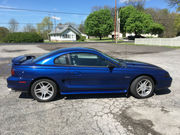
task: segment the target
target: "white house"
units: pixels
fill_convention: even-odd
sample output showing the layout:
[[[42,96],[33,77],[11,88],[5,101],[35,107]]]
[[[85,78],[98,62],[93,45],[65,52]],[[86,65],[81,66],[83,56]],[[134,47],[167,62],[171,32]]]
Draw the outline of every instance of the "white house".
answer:
[[[86,35],[82,33],[77,29],[70,25],[60,25],[58,26],[57,26],[55,30],[54,30],[49,33],[49,37],[50,41],[75,41],[79,38],[78,37]]]

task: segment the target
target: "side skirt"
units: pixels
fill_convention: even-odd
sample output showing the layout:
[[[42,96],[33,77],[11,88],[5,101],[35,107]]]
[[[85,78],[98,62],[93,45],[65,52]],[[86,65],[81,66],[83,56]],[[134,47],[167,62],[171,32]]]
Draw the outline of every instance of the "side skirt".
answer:
[[[126,93],[129,91],[125,90],[117,90],[119,91],[115,90],[117,91],[98,91],[88,92],[90,91],[86,92],[60,92],[61,95],[66,95],[79,94],[99,94],[102,93],[100,94],[105,93],[103,94],[108,93]]]

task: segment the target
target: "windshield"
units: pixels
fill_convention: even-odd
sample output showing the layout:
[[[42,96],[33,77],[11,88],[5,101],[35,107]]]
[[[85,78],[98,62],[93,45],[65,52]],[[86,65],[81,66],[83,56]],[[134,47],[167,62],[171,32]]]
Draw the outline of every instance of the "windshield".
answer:
[[[117,59],[107,54],[100,51],[99,50],[100,53],[104,55],[104,56],[109,58],[114,61],[118,63],[122,62],[124,60],[118,59]]]

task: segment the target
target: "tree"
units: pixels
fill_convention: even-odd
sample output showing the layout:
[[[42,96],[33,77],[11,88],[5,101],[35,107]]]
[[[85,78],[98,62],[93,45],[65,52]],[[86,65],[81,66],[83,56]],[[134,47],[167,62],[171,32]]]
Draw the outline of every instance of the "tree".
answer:
[[[180,12],[180,0],[167,0],[169,4],[170,7],[176,7],[178,12],[179,10]]]
[[[96,6],[92,7],[92,12],[101,10],[102,9],[107,9],[111,11],[111,15],[114,19],[115,15],[115,8],[113,8],[107,5],[103,6],[104,7],[100,6]],[[119,8],[116,9],[119,10]]]
[[[93,6],[91,10],[93,12],[98,11],[104,8],[100,6]]]
[[[127,35],[126,34],[126,29],[125,25],[127,21],[127,19],[131,16],[129,15],[137,10],[132,6],[126,6],[128,7],[121,8],[119,12],[119,17],[121,21],[120,22],[120,30],[122,34],[123,32],[123,36]]]
[[[102,37],[107,36],[113,31],[113,19],[111,15],[111,11],[107,9],[102,9],[98,11],[96,11],[90,14],[87,18],[85,22],[85,33],[86,31],[87,35],[92,36],[96,36],[100,38],[101,41]]]
[[[164,27],[160,24],[156,23],[152,23],[149,28],[151,34],[156,34],[161,35],[163,32],[164,31]]]
[[[131,13],[129,18],[127,20],[125,24],[126,30],[126,32],[131,33],[135,33],[136,36],[146,32],[148,31],[148,28],[144,26],[145,24],[143,19],[148,19],[148,20],[145,21],[149,24],[150,23],[152,23],[148,21],[152,21],[148,18],[150,17],[146,18],[146,16],[140,12],[138,11],[136,11]]]
[[[145,13],[150,14],[151,14],[152,17],[154,22],[158,23],[162,25],[163,25],[164,29],[164,32],[159,36],[163,37],[167,37],[167,38],[176,36],[177,33],[175,29],[174,22],[175,17],[175,13],[171,13],[167,10],[169,9],[157,9],[149,8],[145,10]]]
[[[162,33],[164,29],[162,25],[159,24],[154,22],[151,15],[138,10],[132,6],[128,6],[120,10],[121,25],[121,31],[125,33],[127,32],[130,33],[135,33],[136,37],[137,36],[141,34],[150,34],[148,33],[156,34],[160,34]]]
[[[96,6],[92,7],[92,12],[98,11],[102,9],[107,9],[111,10],[112,8],[110,6],[106,5],[105,6],[101,7],[103,6]]]
[[[174,27],[176,32],[176,36],[180,36],[180,14],[176,14],[174,22]]]
[[[28,25],[24,26],[23,31],[26,32],[36,32],[36,31],[35,27],[31,24],[26,24]]]
[[[140,10],[144,10],[144,6],[146,2],[146,0],[122,0],[122,2],[123,2],[127,5],[131,5],[137,9]]]
[[[9,30],[8,29],[4,27],[0,27],[0,41],[2,41],[2,39],[6,37],[6,36],[9,32]]]
[[[66,22],[65,25],[70,25],[74,27],[74,28],[78,28],[78,25],[76,23],[70,22]]]
[[[14,19],[11,19],[9,22],[9,31],[13,33],[13,32],[17,32],[19,23]]]
[[[3,42],[8,43],[30,43],[43,42],[43,38],[38,34],[33,32],[15,32],[13,33],[9,33],[3,40]]]
[[[53,24],[50,18],[51,17],[44,17],[44,18],[41,23],[37,24],[37,30],[40,35],[45,39],[48,39],[48,33],[51,32],[52,28],[53,28]]]

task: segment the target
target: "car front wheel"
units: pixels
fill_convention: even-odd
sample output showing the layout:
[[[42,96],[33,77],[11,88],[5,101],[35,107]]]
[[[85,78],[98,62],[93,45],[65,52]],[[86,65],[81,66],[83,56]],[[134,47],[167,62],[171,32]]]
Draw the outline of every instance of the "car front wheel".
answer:
[[[130,91],[133,96],[137,98],[147,98],[152,96],[154,92],[154,82],[151,77],[147,76],[141,76],[137,78],[132,82],[132,83],[130,87]]]
[[[54,99],[57,93],[57,87],[55,83],[51,80],[47,79],[42,79],[35,81],[32,85],[31,89],[31,93],[34,99],[40,102],[46,102],[50,101]]]

